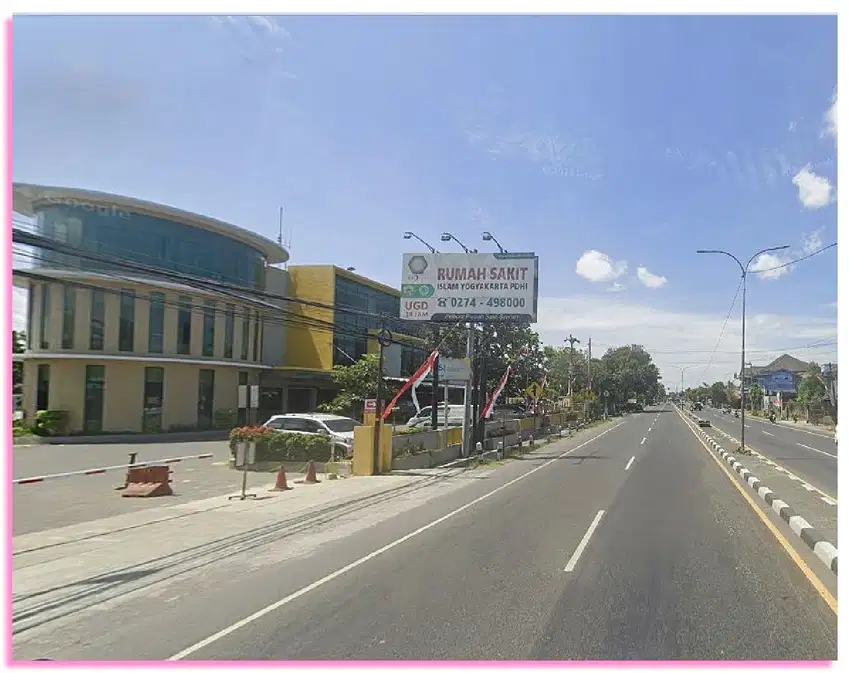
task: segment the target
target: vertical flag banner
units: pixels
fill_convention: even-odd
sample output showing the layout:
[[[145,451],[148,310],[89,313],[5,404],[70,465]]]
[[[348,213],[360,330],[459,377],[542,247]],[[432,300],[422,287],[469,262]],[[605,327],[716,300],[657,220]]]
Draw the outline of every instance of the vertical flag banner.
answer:
[[[416,371],[403,385],[399,391],[382,412],[381,416],[381,420],[386,420],[394,407],[403,394],[409,389],[418,387],[427,376],[431,370],[438,355],[438,351],[434,350],[420,367]],[[413,394],[413,398],[418,414],[419,410],[419,405],[414,390]]]
[[[481,418],[484,419],[489,418],[491,414],[496,401],[505,387],[509,376],[513,368],[509,365],[502,376],[496,389],[491,395],[487,401],[482,411]]]

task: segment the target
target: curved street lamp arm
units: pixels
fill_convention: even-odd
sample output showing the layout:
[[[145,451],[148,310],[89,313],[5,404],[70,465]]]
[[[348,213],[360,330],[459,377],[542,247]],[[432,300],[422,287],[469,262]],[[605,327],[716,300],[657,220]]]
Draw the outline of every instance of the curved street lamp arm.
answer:
[[[749,266],[752,262],[755,259],[761,255],[770,252],[788,249],[791,246],[787,245],[782,246],[776,246],[763,249],[753,255],[748,261],[745,268],[749,273]]]

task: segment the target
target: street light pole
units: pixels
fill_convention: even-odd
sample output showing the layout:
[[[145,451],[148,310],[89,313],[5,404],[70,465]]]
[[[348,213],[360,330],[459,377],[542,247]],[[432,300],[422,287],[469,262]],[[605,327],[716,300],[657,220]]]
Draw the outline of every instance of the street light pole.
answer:
[[[746,283],[749,266],[756,257],[766,253],[788,249],[790,245],[783,245],[762,249],[751,256],[745,265],[736,256],[729,252],[722,250],[697,250],[697,254],[721,254],[732,258],[738,265],[741,271],[742,295],[742,317],[741,364],[740,368],[741,384],[741,414],[740,445],[738,452],[744,453],[745,449],[745,407],[744,403],[745,385],[746,336]]]
[[[463,249],[465,253],[469,254],[478,253],[477,249],[470,249],[466,247],[463,243],[452,234],[448,232],[441,233],[441,241],[445,242],[454,241]]]
[[[413,232],[408,231],[404,233],[404,239],[408,240],[412,238],[417,240],[430,250],[430,252],[434,254],[439,253],[436,249],[425,241],[423,239]]]
[[[489,232],[486,231],[482,233],[482,240],[487,241],[491,241],[495,243],[499,249],[500,254],[504,254],[507,252],[496,238]]]

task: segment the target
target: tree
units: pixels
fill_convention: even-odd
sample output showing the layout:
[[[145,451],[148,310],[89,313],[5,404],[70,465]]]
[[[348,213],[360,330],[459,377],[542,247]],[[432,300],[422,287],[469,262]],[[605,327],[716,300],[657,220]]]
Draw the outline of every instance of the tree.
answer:
[[[334,413],[354,417],[359,416],[363,411],[364,400],[375,398],[377,394],[377,387],[379,358],[378,354],[373,353],[364,355],[355,363],[348,365],[334,365],[331,375],[334,382],[338,389],[337,396],[330,402],[319,405],[320,410],[330,413]],[[398,391],[398,385],[394,382],[389,382],[384,379],[382,389],[384,400],[388,400]]]
[[[640,404],[647,404],[655,399],[658,389],[658,383],[661,377],[658,369],[648,352],[640,345],[633,345],[610,349],[602,356],[597,375],[602,379],[594,381],[594,389],[609,390],[609,403],[619,407],[631,398],[637,398]],[[590,374],[594,374],[592,362]]]
[[[827,393],[822,377],[822,372],[820,366],[811,362],[797,389],[796,397],[798,402],[805,408],[807,420],[811,406],[820,405],[826,397]]]
[[[21,394],[23,385],[23,362],[17,361],[13,361],[13,394]],[[26,349],[26,337],[25,333],[12,330],[12,354],[23,354]]]

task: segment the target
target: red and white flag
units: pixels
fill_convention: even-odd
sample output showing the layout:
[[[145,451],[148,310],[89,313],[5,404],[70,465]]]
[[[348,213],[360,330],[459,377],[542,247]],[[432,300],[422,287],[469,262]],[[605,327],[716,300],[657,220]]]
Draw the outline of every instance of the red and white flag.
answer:
[[[509,376],[513,368],[509,365],[502,376],[496,389],[491,395],[482,410],[481,418],[484,419],[489,418],[492,412],[495,403],[505,387]]]
[[[384,409],[381,415],[381,420],[386,420],[397,402],[408,389],[414,388],[421,384],[433,367],[435,361],[438,356],[438,350],[433,350],[426,360],[416,371],[403,385],[399,391]],[[414,392],[414,403],[417,409],[417,414],[419,411],[419,405]]]

